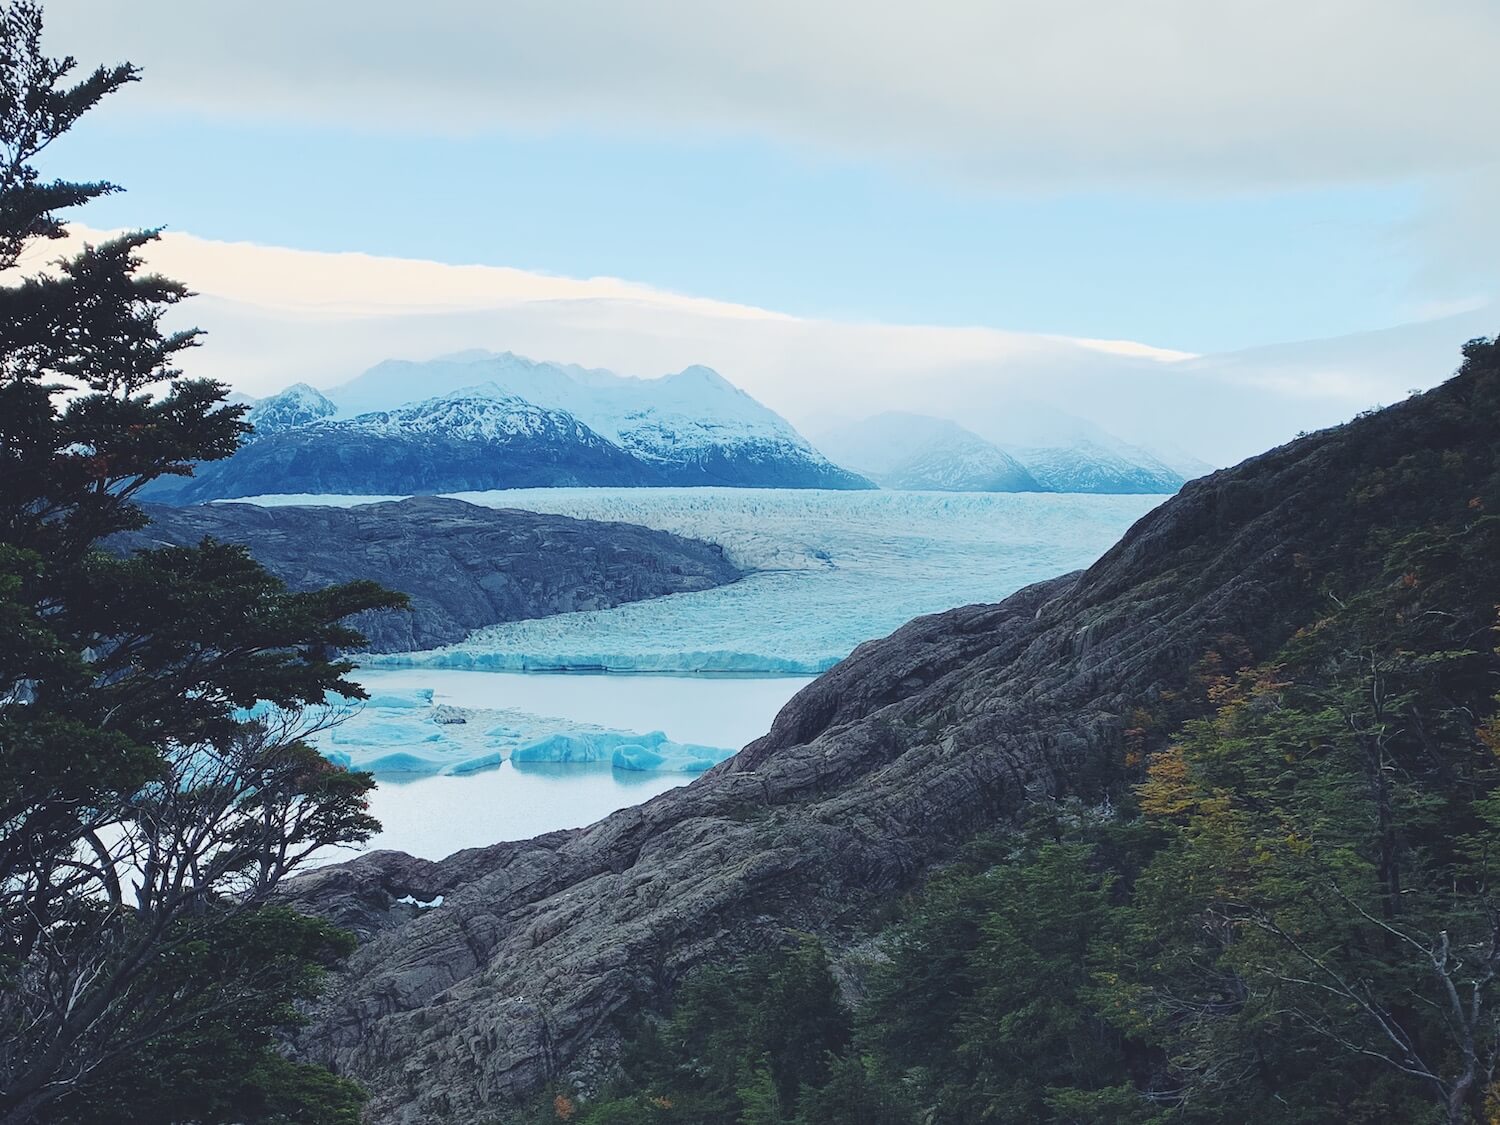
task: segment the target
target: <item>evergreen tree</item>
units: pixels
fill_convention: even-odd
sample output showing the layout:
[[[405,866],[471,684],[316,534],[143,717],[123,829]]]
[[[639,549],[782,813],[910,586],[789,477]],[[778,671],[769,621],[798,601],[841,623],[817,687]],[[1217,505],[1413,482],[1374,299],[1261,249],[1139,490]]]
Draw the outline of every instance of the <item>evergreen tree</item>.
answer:
[[[27,277],[21,265],[65,233],[59,213],[117,189],[109,183],[44,180],[34,160],[101,99],[139,77],[132,65],[102,66],[74,82],[75,60],[50,58],[40,49],[41,9],[29,0],[0,3],[0,1123],[46,1120],[343,1121],[359,1100],[352,1086],[283,1061],[269,1048],[298,1000],[312,994],[320,966],[348,949],[347,939],[324,924],[266,905],[279,882],[317,847],[366,839],[376,826],[364,809],[370,778],[331,767],[305,741],[329,717],[328,693],[360,697],[337,653],[361,639],[338,623],[350,613],[400,602],[369,582],[294,595],[238,549],[211,542],[120,558],[100,548],[107,536],[146,523],[131,498],[148,482],[232,453],[245,430],[240,408],[224,405],[224,385],[181,378],[173,362],[198,334],[164,330],[163,315],[188,295],[180,284],[143,271],[141,253],[155,233],[135,232],[83,250]]]

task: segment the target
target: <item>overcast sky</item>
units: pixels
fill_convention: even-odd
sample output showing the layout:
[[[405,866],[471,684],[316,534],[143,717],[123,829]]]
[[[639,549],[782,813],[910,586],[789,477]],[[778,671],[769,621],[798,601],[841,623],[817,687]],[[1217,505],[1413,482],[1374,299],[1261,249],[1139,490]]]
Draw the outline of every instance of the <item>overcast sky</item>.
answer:
[[[161,224],[209,238],[515,267],[581,277],[601,275],[809,316],[1131,338],[1199,353],[1374,328],[1474,305],[1498,290],[1500,169],[1492,139],[1500,122],[1500,5],[1491,0],[1135,0],[738,0],[429,0],[259,0],[53,0],[48,42],[86,62],[127,58],[145,67],[145,80],[96,113],[52,158],[55,170],[114,179],[129,192],[91,209],[92,226]]]

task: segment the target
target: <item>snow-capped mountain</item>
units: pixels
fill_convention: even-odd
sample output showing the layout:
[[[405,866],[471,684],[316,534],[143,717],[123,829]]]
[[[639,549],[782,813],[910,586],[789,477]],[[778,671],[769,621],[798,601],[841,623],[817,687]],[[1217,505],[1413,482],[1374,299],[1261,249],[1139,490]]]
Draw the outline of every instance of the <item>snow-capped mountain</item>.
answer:
[[[160,482],[147,491],[148,498],[167,503],[191,503],[272,493],[384,495],[426,494],[504,487],[646,485],[659,483],[653,469],[563,411],[546,410],[512,396],[461,393],[385,411],[376,411],[350,419],[324,419],[266,434],[247,443],[228,460],[199,464],[194,477]]]
[[[255,404],[247,417],[255,427],[251,441],[227,461],[199,465],[195,478],[159,482],[148,492],[160,502],[189,502],[274,493],[398,494],[554,486],[693,486],[870,488],[870,482],[827,461],[786,422],[705,367],[653,380],[628,379],[606,372],[538,363],[507,354],[470,353],[424,364],[388,362],[326,395],[301,384]]]
[[[653,380],[621,376],[606,370],[535,361],[509,353],[469,351],[425,362],[387,361],[328,393],[343,418],[389,408],[410,401],[414,388],[429,396],[459,391],[514,396],[543,407],[568,412],[595,432],[660,470],[666,483],[759,486],[786,481],[792,487],[861,487],[865,485],[825,459],[785,420],[709,368],[696,365]]]
[[[1143,450],[1134,450],[1129,454],[1088,441],[1081,441],[1065,446],[1012,448],[1012,452],[1046,490],[1061,492],[1120,494],[1165,494],[1177,491],[1186,481],[1184,476]]]
[[[948,419],[897,412],[884,413],[819,435],[818,445],[828,455],[892,489],[958,491],[1040,491],[1128,494],[1161,494],[1175,492],[1188,478],[1147,451],[1132,447],[1096,427],[1058,411],[1019,404],[1008,412],[1003,423],[989,428],[1032,439],[1010,444],[988,439]]]
[[[319,391],[305,383],[298,383],[275,395],[253,402],[244,420],[254,427],[251,440],[331,417],[337,413],[337,407]]]
[[[910,491],[999,492],[1041,491],[1046,490],[1020,462],[999,447],[950,420],[900,412],[888,412],[825,433],[818,438],[818,447],[833,459],[871,477],[885,488]]]
[[[351,420],[331,422],[326,428],[331,433],[358,433],[396,437],[428,435],[462,441],[499,443],[518,438],[535,439],[592,446],[608,445],[608,441],[567,412],[542,408],[516,396],[486,392],[485,387],[469,391],[462,391],[390,410],[373,411]]]

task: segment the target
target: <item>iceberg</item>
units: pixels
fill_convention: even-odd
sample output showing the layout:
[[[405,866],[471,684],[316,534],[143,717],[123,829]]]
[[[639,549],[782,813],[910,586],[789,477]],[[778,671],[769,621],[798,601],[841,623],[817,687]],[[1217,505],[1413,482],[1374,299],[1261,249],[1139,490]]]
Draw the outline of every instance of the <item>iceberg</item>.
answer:
[[[659,731],[642,734],[612,731],[573,731],[554,734],[519,747],[513,752],[512,760],[518,763],[587,763],[608,761],[614,768],[638,772],[659,771],[701,773],[733,755],[735,750],[674,742]]]
[[[702,773],[733,755],[734,751],[688,744],[673,743],[668,741],[649,747],[637,744],[625,744],[616,748],[610,760],[614,768],[635,771],[664,771],[694,773]]]
[[[385,692],[374,694],[364,701],[340,699],[343,703],[370,709],[397,709],[402,710],[426,708],[433,706],[433,689],[417,689],[409,692]]]
[[[365,759],[357,768],[378,775],[399,775],[426,776],[444,772],[445,764],[440,758],[428,757],[413,753],[399,751]]]
[[[504,756],[499,752],[478,755],[448,767],[447,773],[453,775],[464,775],[498,767],[504,762]]]
[[[512,754],[512,761],[520,763],[585,763],[610,761],[618,748],[628,745],[638,747],[656,747],[668,742],[666,735],[659,731],[643,734],[615,731],[586,731],[576,730],[554,733],[516,748]]]
[[[661,730],[642,732],[609,729],[562,718],[547,717],[516,710],[463,709],[476,721],[458,724],[442,723],[445,704],[435,702],[433,689],[375,692],[364,706],[353,709],[341,723],[315,735],[313,740],[324,757],[342,766],[374,773],[378,778],[408,779],[440,775],[460,776],[496,768],[504,763],[609,764],[622,770],[700,773],[733,754],[734,750],[674,742]]]

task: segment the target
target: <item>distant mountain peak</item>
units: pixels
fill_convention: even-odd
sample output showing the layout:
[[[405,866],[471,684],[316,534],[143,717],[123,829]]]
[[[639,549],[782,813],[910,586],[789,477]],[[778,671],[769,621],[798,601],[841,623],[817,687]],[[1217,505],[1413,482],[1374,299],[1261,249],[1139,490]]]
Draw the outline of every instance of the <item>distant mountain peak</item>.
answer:
[[[337,406],[321,392],[305,383],[300,382],[290,386],[277,394],[257,401],[245,415],[245,421],[253,427],[253,436],[259,438],[326,419],[337,413]]]
[[[714,369],[704,365],[691,365],[676,373],[664,376],[661,378],[678,382],[693,381],[717,388],[725,389],[741,394],[745,393]]]
[[[950,419],[904,412],[885,412],[819,435],[818,445],[829,457],[877,480],[883,487],[905,490],[980,491],[1037,491],[1146,494],[1175,492],[1187,479],[1148,452],[1128,445],[1097,427],[1053,408],[1022,403],[1008,413],[1008,425],[1023,439],[1014,443],[994,441]]]
[[[905,491],[1005,492],[1045,491],[1044,487],[1010,454],[952,420],[904,412],[886,412],[821,435],[818,445],[827,455],[875,479],[882,487]]]

